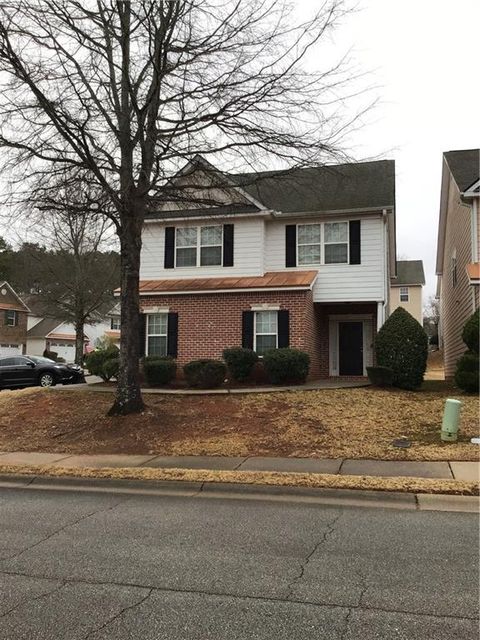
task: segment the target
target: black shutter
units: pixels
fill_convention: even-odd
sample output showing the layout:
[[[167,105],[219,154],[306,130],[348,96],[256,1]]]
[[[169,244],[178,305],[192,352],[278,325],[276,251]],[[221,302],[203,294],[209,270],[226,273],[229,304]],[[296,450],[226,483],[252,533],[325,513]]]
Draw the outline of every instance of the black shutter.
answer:
[[[349,221],[349,264],[361,264],[361,237],[360,220]]]
[[[244,348],[253,349],[254,341],[254,311],[244,311],[242,315],[242,347]]]
[[[165,240],[164,263],[164,268],[174,268],[175,262],[175,227],[165,227]]]
[[[139,316],[139,358],[143,357],[145,354],[146,330],[146,326],[147,316],[148,315],[140,313]]]
[[[234,264],[234,224],[223,224],[223,267],[232,267]]]
[[[289,348],[289,310],[279,310],[278,313],[278,348]]]
[[[178,354],[178,313],[172,312],[168,314],[168,324],[167,347],[167,355],[173,358],[176,358]]]
[[[286,245],[286,267],[297,267],[296,244],[296,225],[286,225],[285,229],[286,233],[285,235]]]

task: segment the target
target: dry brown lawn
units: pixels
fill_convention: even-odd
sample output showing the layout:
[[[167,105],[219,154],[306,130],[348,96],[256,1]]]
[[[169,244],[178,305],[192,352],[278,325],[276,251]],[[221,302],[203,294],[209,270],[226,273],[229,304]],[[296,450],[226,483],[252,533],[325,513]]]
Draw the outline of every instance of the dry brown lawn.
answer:
[[[108,392],[43,389],[30,389],[0,392],[0,451],[22,450],[79,453],[146,453],[168,455],[280,456],[422,460],[478,460],[479,447],[470,443],[470,438],[478,434],[479,412],[478,399],[448,388],[443,382],[431,381],[419,392],[377,389],[372,387],[242,395],[179,396],[145,395],[148,407],[142,414],[119,418],[108,418],[105,414],[114,397]],[[439,436],[444,400],[454,396],[463,402],[459,443],[442,444]],[[391,440],[405,435],[413,443],[409,449],[395,449]]]

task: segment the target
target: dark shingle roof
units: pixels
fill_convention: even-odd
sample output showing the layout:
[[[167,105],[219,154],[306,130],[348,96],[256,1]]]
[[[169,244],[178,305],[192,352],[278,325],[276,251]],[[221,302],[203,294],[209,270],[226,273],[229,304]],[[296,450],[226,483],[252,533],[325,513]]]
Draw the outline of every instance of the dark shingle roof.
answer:
[[[252,196],[268,208],[286,213],[394,207],[395,201],[395,163],[391,160],[377,161],[297,169],[289,172],[282,171],[242,174],[231,177]]]
[[[467,150],[446,151],[444,155],[454,179],[461,193],[465,191],[477,181],[480,179],[480,149],[471,149]]]
[[[397,277],[393,278],[391,282],[393,286],[412,285],[425,285],[425,278],[423,264],[422,260],[409,260],[407,261],[397,261]]]
[[[27,332],[27,337],[44,337],[47,335],[62,323],[62,321],[54,318],[45,318],[35,325],[29,330]]]

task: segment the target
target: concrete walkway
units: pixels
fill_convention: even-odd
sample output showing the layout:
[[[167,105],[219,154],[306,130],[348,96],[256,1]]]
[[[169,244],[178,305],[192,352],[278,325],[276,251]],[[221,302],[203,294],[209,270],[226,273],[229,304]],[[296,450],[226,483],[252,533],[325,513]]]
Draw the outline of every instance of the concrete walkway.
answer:
[[[367,380],[347,381],[326,379],[313,381],[300,385],[278,386],[259,386],[239,388],[198,389],[180,388],[176,389],[168,388],[141,388],[142,394],[190,395],[217,395],[236,394],[267,393],[291,391],[319,390],[324,389],[338,389],[370,386],[370,382]],[[73,390],[84,391],[92,391],[112,393],[116,390],[116,386],[104,386],[100,378],[93,376],[86,376],[87,383],[72,385],[57,385],[54,389],[69,391]]]
[[[23,465],[51,465],[65,467],[135,467],[219,470],[264,471],[316,473],[324,473],[345,475],[453,479],[467,481],[479,481],[480,471],[479,462],[442,461],[438,462],[336,459],[300,458],[194,456],[172,456],[104,454],[98,455],[74,455],[65,453],[18,452],[0,452],[0,464]]]

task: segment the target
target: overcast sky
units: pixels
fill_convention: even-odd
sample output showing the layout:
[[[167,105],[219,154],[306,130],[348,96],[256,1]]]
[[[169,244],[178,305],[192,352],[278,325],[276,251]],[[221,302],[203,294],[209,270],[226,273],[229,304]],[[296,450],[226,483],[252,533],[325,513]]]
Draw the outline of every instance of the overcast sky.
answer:
[[[341,47],[354,46],[355,59],[363,68],[373,70],[373,80],[380,85],[377,92],[381,100],[374,113],[375,122],[355,134],[353,141],[360,146],[356,155],[365,157],[385,153],[385,157],[396,159],[397,251],[399,257],[423,260],[427,279],[425,299],[436,290],[435,269],[436,239],[439,207],[442,151],[480,147],[480,46],[479,42],[480,0],[360,0],[359,9],[336,34],[335,45]]]

